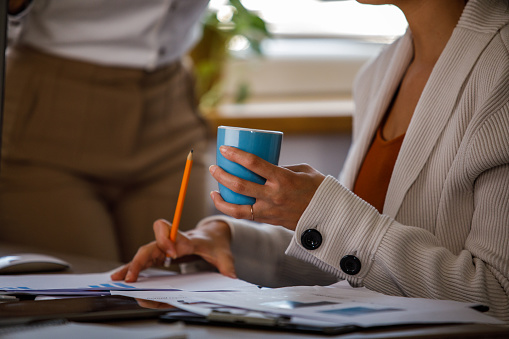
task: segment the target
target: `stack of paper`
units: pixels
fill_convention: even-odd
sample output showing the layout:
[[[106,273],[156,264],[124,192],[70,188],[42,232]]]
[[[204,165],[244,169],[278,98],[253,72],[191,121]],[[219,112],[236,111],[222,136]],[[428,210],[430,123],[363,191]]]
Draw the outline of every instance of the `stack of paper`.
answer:
[[[351,288],[346,281],[328,287],[316,286],[300,286],[271,289],[241,290],[226,292],[212,292],[208,293],[180,291],[116,291],[111,294],[115,294],[168,303],[181,309],[208,317],[223,315],[241,318],[246,316],[253,317],[255,312],[266,318],[283,317],[304,324],[312,325],[317,324],[333,326],[353,325],[363,327],[409,324],[442,323],[476,323],[503,324],[502,321],[477,311],[475,307],[480,305],[453,301],[388,296],[362,288]]]
[[[301,286],[271,289],[261,288],[243,281],[229,278],[213,272],[205,272],[181,275],[171,272],[159,270],[148,270],[134,283],[127,283],[109,280],[111,272],[92,274],[65,274],[5,276],[1,278],[0,289],[6,294],[30,293],[48,295],[68,295],[113,294],[166,303],[184,310],[210,318],[230,318],[241,317],[260,322],[282,318],[303,324],[327,324],[331,326],[342,326],[349,325],[365,327],[404,324],[435,323],[477,323],[502,324],[502,321],[477,311],[474,304],[449,301],[386,296],[363,288],[351,288],[346,281],[328,287],[318,286]]]

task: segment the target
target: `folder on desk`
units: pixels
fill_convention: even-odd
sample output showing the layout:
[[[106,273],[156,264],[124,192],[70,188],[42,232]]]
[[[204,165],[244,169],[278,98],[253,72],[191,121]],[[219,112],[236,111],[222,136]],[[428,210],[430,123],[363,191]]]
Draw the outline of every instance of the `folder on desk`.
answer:
[[[140,338],[149,339],[159,339],[163,338],[168,339],[184,339],[188,338],[184,327],[180,326],[176,326],[172,328],[153,328],[149,327],[145,328],[123,328],[119,326],[115,326],[102,324],[92,324],[71,322],[64,320],[55,320],[40,323],[40,322],[25,326],[18,326],[5,328],[0,328],[0,337],[3,339],[26,339],[30,338],[45,339],[65,338],[80,339],[98,338],[119,339],[136,339]]]
[[[207,316],[177,309],[174,309],[160,316],[159,319],[164,322],[174,322],[181,321],[190,324],[195,324],[213,326],[221,326],[272,330],[318,334],[337,335],[358,331],[361,327],[354,325],[347,325],[349,324],[340,325],[306,319],[298,319],[282,315],[271,315],[261,312],[247,312],[242,314],[226,312],[214,311]]]
[[[0,328],[3,326],[22,325],[59,319],[65,319],[71,321],[90,322],[97,321],[138,319],[156,318],[174,308],[167,304],[165,308],[152,308],[132,298],[120,296],[103,296],[95,297],[78,297],[57,299],[39,300],[12,301],[0,303]]]

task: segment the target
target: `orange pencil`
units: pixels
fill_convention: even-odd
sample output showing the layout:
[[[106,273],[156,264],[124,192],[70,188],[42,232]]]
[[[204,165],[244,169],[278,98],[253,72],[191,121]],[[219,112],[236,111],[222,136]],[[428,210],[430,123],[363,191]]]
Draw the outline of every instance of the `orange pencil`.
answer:
[[[172,225],[170,232],[170,241],[175,242],[178,231],[180,221],[182,213],[185,198],[189,181],[190,174],[193,162],[193,150],[191,150],[188,155],[181,185],[177,203]],[[171,257],[167,256],[164,263],[164,267],[169,267],[171,263]]]

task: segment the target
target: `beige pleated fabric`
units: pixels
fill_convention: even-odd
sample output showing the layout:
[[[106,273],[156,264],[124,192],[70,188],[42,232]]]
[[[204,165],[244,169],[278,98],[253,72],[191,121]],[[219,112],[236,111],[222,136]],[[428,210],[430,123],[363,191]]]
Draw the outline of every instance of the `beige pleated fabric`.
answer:
[[[153,72],[123,68],[106,67],[57,57],[22,46],[9,52],[7,64],[4,134],[0,180],[0,242],[16,243],[114,260],[130,260],[139,246],[154,239],[152,224],[158,217],[172,220],[187,156],[193,147],[195,158],[181,224],[182,229],[192,228],[205,213],[205,200],[208,196],[204,190],[205,168],[202,157],[205,150],[205,126],[197,111],[190,74],[180,61]]]

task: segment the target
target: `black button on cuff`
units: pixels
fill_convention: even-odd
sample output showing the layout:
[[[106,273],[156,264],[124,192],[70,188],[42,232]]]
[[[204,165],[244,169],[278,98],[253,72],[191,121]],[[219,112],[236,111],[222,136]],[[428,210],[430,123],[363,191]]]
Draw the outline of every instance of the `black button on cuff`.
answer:
[[[315,229],[309,229],[305,231],[304,231],[301,236],[301,242],[303,247],[308,250],[314,250],[320,247],[320,246],[322,242],[322,237],[320,233]]]
[[[340,262],[340,266],[341,270],[347,274],[351,275],[355,275],[360,272],[361,268],[361,263],[359,259],[355,256],[351,255],[347,255],[342,258]]]

